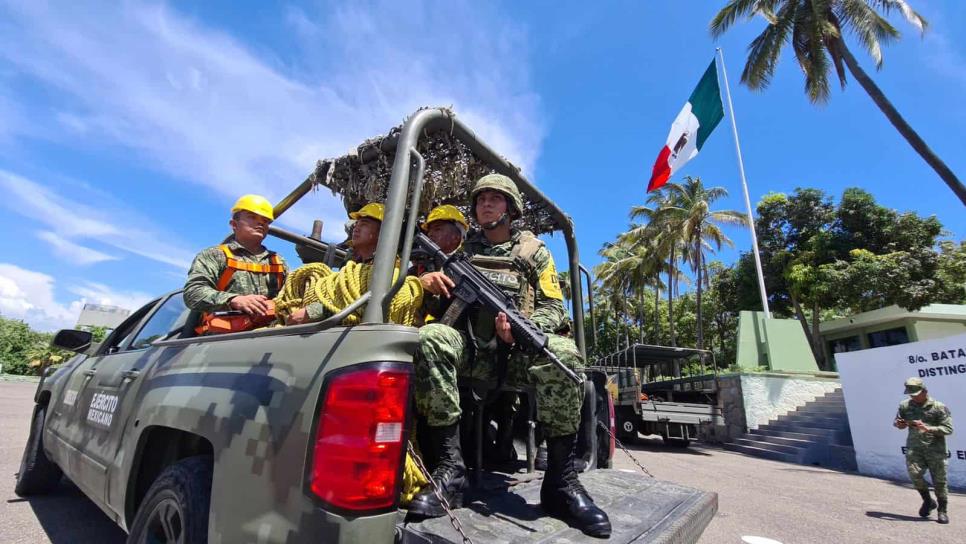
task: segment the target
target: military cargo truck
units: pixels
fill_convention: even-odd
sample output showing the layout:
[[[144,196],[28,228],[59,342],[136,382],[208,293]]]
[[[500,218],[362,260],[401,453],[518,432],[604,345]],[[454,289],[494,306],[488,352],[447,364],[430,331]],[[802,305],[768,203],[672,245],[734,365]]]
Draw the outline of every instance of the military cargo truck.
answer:
[[[592,368],[606,374],[615,406],[615,426],[618,438],[630,444],[640,435],[660,435],[667,445],[686,448],[699,434],[699,427],[703,425],[712,426],[724,424],[720,409],[717,405],[717,369],[712,351],[689,348],[638,344],[633,344],[624,349],[601,358],[593,363]]]
[[[498,172],[511,177],[527,197],[522,227],[538,233],[562,232],[572,271],[580,266],[573,222],[514,167],[475,136],[449,109],[419,110],[387,135],[365,142],[348,156],[318,162],[313,173],[273,209],[277,218],[310,191],[323,186],[342,196],[348,211],[374,199],[385,201],[386,211],[368,290],[343,310],[318,323],[198,337],[194,332],[199,316],[185,308],[180,291],[163,295],[135,311],[99,345],[84,331],[62,330],[53,344],[79,354],[43,378],[36,392],[32,424],[15,490],[25,496],[51,492],[64,474],[136,542],[298,543],[303,542],[360,543],[475,541],[549,541],[581,539],[582,535],[564,523],[543,515],[534,499],[540,475],[538,471],[481,474],[470,506],[456,511],[453,518],[410,523],[398,506],[412,418],[411,384],[417,329],[388,322],[387,305],[399,284],[392,279],[396,262],[408,262],[418,215],[441,203],[463,204],[470,183],[484,173]],[[716,510],[716,495],[657,481],[643,474],[594,468],[611,463],[613,416],[602,378],[590,371],[585,404],[583,453],[589,472],[582,477],[587,489],[614,520],[613,541],[694,542]],[[337,266],[346,253],[316,236],[304,237],[272,225],[271,235],[294,243],[305,261],[323,260]],[[585,351],[581,291],[575,274],[573,334],[581,352]],[[348,328],[342,320],[354,312],[362,323]]]

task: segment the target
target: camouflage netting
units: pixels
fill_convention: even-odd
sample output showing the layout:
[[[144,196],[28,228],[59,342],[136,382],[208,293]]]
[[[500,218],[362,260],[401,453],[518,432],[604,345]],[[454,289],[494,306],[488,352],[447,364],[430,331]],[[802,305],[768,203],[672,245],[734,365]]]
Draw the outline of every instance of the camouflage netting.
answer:
[[[449,203],[460,208],[469,220],[473,220],[468,208],[468,197],[475,181],[484,175],[495,172],[493,168],[473,153],[469,147],[445,130],[440,130],[419,138],[417,148],[426,163],[420,206],[420,213],[423,218],[434,206]],[[383,145],[388,140],[394,143],[403,126],[397,126],[386,135],[366,140],[353,152],[342,157],[319,161],[314,172],[310,177],[316,185],[323,186],[342,197],[347,212],[357,210],[369,202],[383,202],[386,197],[395,155],[395,145]],[[514,223],[516,227],[530,230],[537,234],[548,233],[559,229],[544,203],[530,200],[525,193],[523,217]],[[415,175],[415,160],[411,172]]]

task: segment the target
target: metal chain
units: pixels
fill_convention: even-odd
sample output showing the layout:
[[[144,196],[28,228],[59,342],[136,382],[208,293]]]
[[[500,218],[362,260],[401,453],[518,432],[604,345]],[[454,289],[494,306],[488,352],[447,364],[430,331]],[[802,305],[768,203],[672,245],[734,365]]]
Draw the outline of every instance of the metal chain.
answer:
[[[603,429],[615,440],[615,444],[635,463],[637,467],[641,469],[645,473],[652,478],[654,477],[630,452],[616,436],[610,428],[602,422],[598,420],[598,425]]]
[[[452,526],[461,536],[463,544],[473,544],[473,542],[465,533],[459,520],[450,508],[440,489],[416,452],[413,443],[409,441],[408,448],[408,452],[425,478],[428,480],[430,487],[446,513]]]

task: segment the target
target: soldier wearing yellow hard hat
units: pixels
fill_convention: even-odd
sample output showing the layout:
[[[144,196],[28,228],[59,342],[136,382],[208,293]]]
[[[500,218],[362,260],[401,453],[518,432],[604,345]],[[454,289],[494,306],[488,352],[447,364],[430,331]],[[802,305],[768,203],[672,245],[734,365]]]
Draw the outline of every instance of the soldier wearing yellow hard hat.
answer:
[[[431,210],[421,228],[446,254],[450,254],[457,250],[462,244],[469,227],[468,221],[459,209],[451,205],[440,205]]]
[[[196,256],[189,270],[183,293],[185,303],[189,308],[203,313],[197,333],[226,332],[249,329],[263,322],[267,324],[274,316],[274,308],[271,301],[281,289],[288,270],[282,257],[264,247],[262,243],[268,233],[268,226],[274,219],[273,205],[261,195],[247,194],[240,197],[231,208],[230,227],[234,233],[225,243],[205,249]],[[234,311],[249,319],[233,319],[220,313]]]
[[[385,212],[384,205],[380,203],[370,202],[357,211],[349,213],[350,219],[354,221],[350,238],[351,252],[351,259],[357,262],[367,263],[371,261],[375,252]]]
[[[350,237],[349,259],[359,263],[371,263],[374,256],[385,211],[383,203],[372,202],[366,204],[358,210],[348,214],[351,222]],[[313,302],[302,308],[294,310],[286,320],[286,324],[291,325],[301,324],[320,320],[326,317],[326,310],[320,302]]]

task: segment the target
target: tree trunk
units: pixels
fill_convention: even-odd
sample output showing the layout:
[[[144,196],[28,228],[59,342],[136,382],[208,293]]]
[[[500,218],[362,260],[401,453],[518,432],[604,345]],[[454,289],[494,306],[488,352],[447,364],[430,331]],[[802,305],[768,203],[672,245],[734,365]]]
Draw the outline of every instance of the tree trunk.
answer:
[[[656,345],[660,344],[660,324],[661,318],[659,310],[660,289],[658,284],[656,281],[655,286],[655,319],[654,324],[655,328],[654,341],[653,343]],[[659,276],[657,279],[659,280]]]
[[[697,349],[703,349],[703,336],[702,309],[701,305],[702,299],[702,252],[700,244],[701,238],[701,229],[698,227],[697,232],[698,241],[696,254],[697,264],[696,268],[697,276],[696,305],[696,339]]]
[[[673,318],[673,304],[674,282],[674,271],[675,273],[674,260],[675,252],[672,246],[670,253],[668,279],[668,303],[669,305],[668,312],[670,343],[672,347],[676,347],[676,342]]]
[[[809,345],[819,369],[825,369],[825,360],[824,353],[821,348],[821,341],[817,334],[813,334],[812,328],[809,327],[809,322],[805,315],[800,303],[794,295],[790,296],[796,316],[801,324]]]
[[[913,128],[908,124],[875,83],[861,67],[842,39],[835,42],[847,67],[854,77],[892,124],[914,149],[934,170],[966,206],[966,187],[951,170],[929,147]]]
[[[820,370],[832,370],[831,366],[825,357],[820,334],[820,308],[818,303],[813,303],[812,314],[812,343],[813,353],[819,353],[821,356],[816,358]]]
[[[644,332],[645,310],[644,287],[640,287],[638,292],[639,302],[639,315],[640,319],[639,326],[639,343],[644,344]]]

